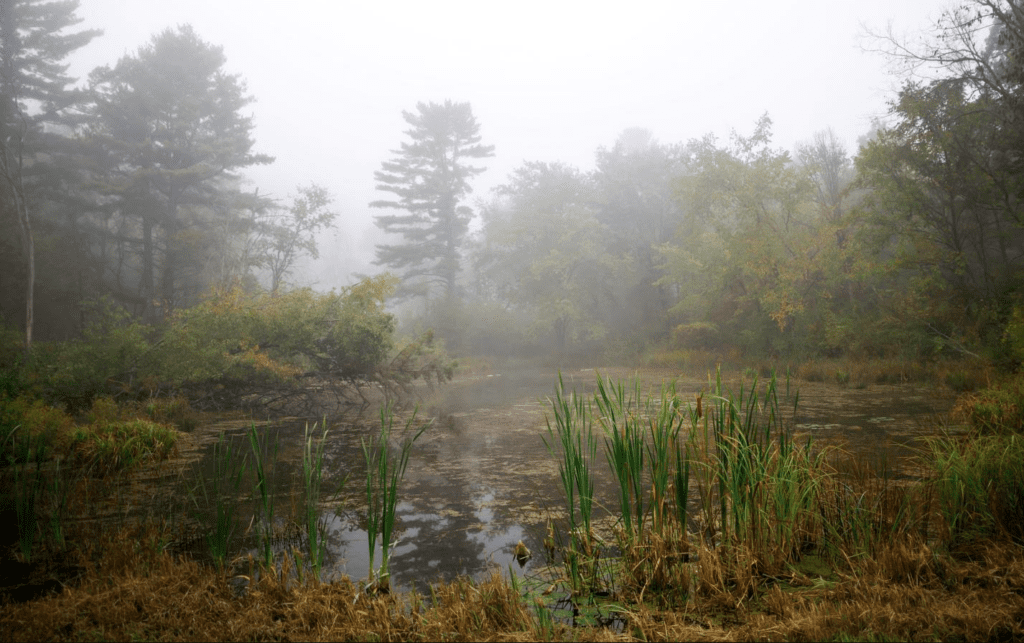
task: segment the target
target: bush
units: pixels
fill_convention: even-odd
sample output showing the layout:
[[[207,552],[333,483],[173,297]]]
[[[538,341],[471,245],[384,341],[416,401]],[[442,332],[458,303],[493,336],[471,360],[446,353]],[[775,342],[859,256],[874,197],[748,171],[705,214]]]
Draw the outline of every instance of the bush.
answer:
[[[15,439],[42,439],[44,444],[52,443],[73,426],[72,418],[63,411],[48,405],[43,401],[24,394],[12,399],[0,397],[0,452],[5,463],[14,456]]]
[[[954,409],[954,414],[964,420],[976,431],[982,433],[1020,433],[1024,428],[1024,377],[1018,376],[1001,384],[983,390],[961,399]]]
[[[95,302],[89,306],[90,320],[80,340],[37,345],[34,368],[48,398],[63,402],[73,413],[89,409],[96,398],[159,398],[186,388],[210,391],[219,383],[243,384],[242,389],[262,385],[280,388],[299,386],[299,376],[312,370],[327,377],[351,380],[371,376],[391,353],[395,318],[384,310],[384,301],[393,288],[393,279],[385,276],[366,280],[340,292],[322,294],[306,289],[275,295],[247,293],[239,288],[219,292],[195,307],[175,312],[160,328],[144,326],[109,299]],[[185,420],[185,415],[178,412],[173,421]]]
[[[173,424],[181,431],[190,432],[195,429],[198,424],[197,414],[191,407],[187,398],[179,396],[164,398],[155,398],[139,403],[140,409],[150,420],[164,424]]]
[[[268,294],[250,295],[239,289],[225,291],[194,307],[174,314],[153,359],[160,367],[151,374],[173,385],[192,384],[222,380],[257,380],[284,383],[294,382],[296,376],[309,369],[317,369],[345,379],[365,377],[386,358],[392,348],[393,316],[384,311],[384,300],[392,290],[391,279],[382,277],[366,280],[339,293],[320,294],[306,288],[272,296]]]
[[[0,317],[0,397],[16,397],[25,389],[24,368],[23,333],[8,325]]]
[[[72,413],[88,408],[95,397],[106,394],[122,393],[138,389],[147,372],[147,359],[151,356],[152,344],[149,338],[153,330],[133,319],[128,312],[107,298],[85,304],[88,322],[81,338],[66,342],[38,343],[34,348],[34,367],[47,398],[64,403]]]
[[[713,350],[722,347],[723,342],[718,328],[713,324],[701,322],[677,325],[672,332],[672,344],[676,347],[683,348]]]

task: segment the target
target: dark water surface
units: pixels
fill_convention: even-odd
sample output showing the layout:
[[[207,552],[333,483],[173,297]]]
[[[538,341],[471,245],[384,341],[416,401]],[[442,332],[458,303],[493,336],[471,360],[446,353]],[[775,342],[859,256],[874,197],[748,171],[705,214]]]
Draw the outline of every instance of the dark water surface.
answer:
[[[551,413],[545,398],[553,394],[558,375],[556,371],[532,370],[466,378],[447,384],[424,398],[419,417],[434,418],[434,423],[414,445],[401,491],[396,531],[400,536],[391,558],[392,585],[397,587],[424,586],[432,581],[463,575],[483,577],[495,570],[524,574],[546,563],[542,542],[550,519],[557,521],[564,505],[556,460],[549,454],[542,438],[547,433],[545,412]],[[880,385],[857,389],[818,383],[792,382],[791,393],[799,389],[799,407],[792,418],[792,402],[780,401],[799,438],[811,437],[815,444],[836,445],[865,460],[887,461],[894,467],[921,445],[921,437],[938,433],[953,397],[925,386]],[[365,530],[365,468],[360,440],[372,438],[380,429],[379,417],[371,413],[329,419],[324,470],[332,480],[350,476],[339,499],[323,506],[329,553],[324,577],[345,574],[358,581],[368,576],[367,536]],[[287,516],[289,500],[300,497],[301,455],[307,422],[295,421],[260,427],[273,440],[279,440],[279,464],[274,474],[279,498],[277,516]],[[595,505],[606,526],[611,523],[617,497],[599,437],[595,470],[597,482]],[[590,393],[597,377],[594,370],[563,372],[566,387]],[[643,387],[657,396],[661,382],[677,377],[671,370],[640,371]],[[707,380],[679,379],[675,390],[685,400],[708,387]],[[513,549],[521,539],[535,555],[523,568],[514,562]],[[610,369],[601,374],[615,378],[633,378],[634,370]],[[212,446],[204,446],[205,469],[210,469]],[[233,431],[238,445],[244,428]]]

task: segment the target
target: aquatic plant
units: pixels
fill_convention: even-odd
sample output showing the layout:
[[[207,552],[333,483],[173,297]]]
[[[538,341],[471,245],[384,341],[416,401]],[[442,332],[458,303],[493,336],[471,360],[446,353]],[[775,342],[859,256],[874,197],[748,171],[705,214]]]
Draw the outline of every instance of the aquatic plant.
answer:
[[[326,551],[326,547],[320,532],[320,516],[319,505],[321,485],[323,480],[323,469],[324,447],[328,431],[325,426],[319,439],[314,447],[314,434],[316,425],[311,429],[307,424],[306,429],[302,464],[304,488],[304,518],[309,554],[309,563],[315,578],[319,579],[321,569]]]
[[[16,437],[13,458],[14,487],[12,492],[18,523],[19,550],[24,561],[31,562],[33,547],[37,535],[38,507],[44,486],[44,475],[42,465],[48,445],[45,434],[31,435],[27,434]]]
[[[207,530],[206,539],[210,553],[218,567],[222,567],[227,554],[231,537],[234,531],[236,514],[239,507],[238,495],[243,477],[247,469],[245,453],[239,458],[237,449],[233,449],[232,445],[222,431],[214,447],[213,463],[214,467],[213,475],[209,478],[201,473],[197,477],[197,482],[189,488],[188,493],[194,507],[197,519],[206,524]]]
[[[369,441],[360,439],[366,465],[367,530],[369,557],[369,591],[386,591],[390,588],[389,567],[398,498],[398,488],[404,476],[412,446],[431,423],[426,423],[413,433],[412,429],[418,409],[414,410],[403,431],[404,437],[396,460],[390,454],[390,443],[394,425],[394,408],[392,404],[388,404],[380,409],[381,430],[375,438]],[[374,567],[377,541],[381,544],[381,560],[379,568]]]
[[[264,432],[262,439],[256,428],[255,423],[251,423],[248,435],[253,458],[255,477],[254,494],[257,505],[257,514],[254,518],[257,536],[257,547],[264,569],[273,569],[275,557],[273,549],[274,523],[274,496],[271,492],[271,488],[268,471],[268,462],[276,463],[279,449],[279,439],[274,440],[272,450]]]
[[[560,372],[554,400],[549,400],[553,410],[554,426],[547,418],[547,435],[542,438],[550,454],[559,460],[559,478],[566,500],[570,545],[564,553],[566,566],[574,591],[582,591],[584,575],[593,578],[596,573],[596,557],[593,542],[594,536],[591,524],[594,498],[594,479],[591,465],[596,455],[597,443],[593,433],[593,426],[589,406],[585,398],[572,391],[567,396]]]
[[[643,476],[644,460],[644,435],[638,406],[640,402],[639,380],[635,380],[629,396],[624,383],[607,380],[598,376],[594,399],[599,415],[599,421],[604,431],[605,450],[608,463],[619,485],[619,505],[625,532],[628,538],[638,537],[642,533],[645,510],[644,498],[645,488]]]
[[[144,419],[129,419],[125,420],[103,421],[75,428],[70,434],[71,450],[77,463],[88,465],[100,474],[129,469],[145,461],[165,459],[172,451],[177,439],[177,432],[172,428]]]
[[[1019,543],[1024,543],[1024,436],[1016,433],[1001,435],[979,435],[967,440],[955,438],[939,438],[929,441],[932,465],[936,473],[935,485],[939,509],[947,527],[949,539],[953,545],[967,544],[973,541],[1005,535]]]

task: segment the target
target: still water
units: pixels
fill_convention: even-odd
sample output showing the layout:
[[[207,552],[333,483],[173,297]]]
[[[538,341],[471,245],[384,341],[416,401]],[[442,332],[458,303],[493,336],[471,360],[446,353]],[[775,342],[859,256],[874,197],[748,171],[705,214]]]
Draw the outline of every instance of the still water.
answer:
[[[406,475],[400,489],[396,532],[399,538],[390,562],[393,587],[406,588],[463,575],[481,578],[495,570],[522,575],[546,563],[543,544],[549,521],[558,522],[564,502],[558,479],[558,463],[546,448],[548,397],[553,394],[558,375],[555,371],[531,370],[465,378],[445,385],[423,400],[418,417],[434,421],[413,447]],[[940,431],[953,398],[928,387],[881,385],[858,389],[818,383],[792,382],[789,393],[799,392],[799,405],[794,416],[791,402],[781,399],[786,384],[780,383],[780,402],[798,439],[812,438],[814,444],[828,444],[895,469],[922,444],[922,438]],[[339,495],[322,505],[322,526],[329,550],[323,577],[347,575],[355,580],[366,579],[369,571],[365,517],[365,469],[361,441],[375,436],[381,425],[373,410],[327,418],[324,491],[348,477]],[[279,518],[301,513],[293,506],[301,496],[301,455],[308,422],[303,420],[264,425],[259,428],[279,449],[273,478]],[[597,480],[595,502],[598,524],[610,525],[617,497],[600,440],[594,469]],[[567,389],[592,392],[597,372],[589,370],[561,373]],[[641,371],[642,391],[657,395],[662,382],[675,380],[675,373],[665,370]],[[707,380],[677,380],[676,391],[685,400],[708,388]],[[535,556],[522,567],[516,563],[512,550],[521,539]],[[637,373],[621,369],[602,370],[601,375],[630,380]],[[227,433],[240,446],[247,448],[242,427]],[[209,469],[213,446],[206,444],[203,469]]]

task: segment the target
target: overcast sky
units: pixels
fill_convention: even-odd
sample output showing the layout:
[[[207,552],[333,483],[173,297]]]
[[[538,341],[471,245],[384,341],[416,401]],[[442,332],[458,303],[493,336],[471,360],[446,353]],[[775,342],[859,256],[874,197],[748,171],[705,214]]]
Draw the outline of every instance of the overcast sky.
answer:
[[[563,161],[588,171],[598,146],[610,146],[625,127],[647,127],[663,143],[684,142],[712,132],[725,142],[732,130],[749,135],[757,118],[766,111],[774,121],[775,146],[790,150],[825,127],[833,127],[852,153],[874,117],[882,117],[898,81],[887,74],[885,58],[863,50],[873,44],[864,37],[864,27],[914,35],[930,29],[945,0],[826,0],[626,2],[395,2],[323,0],[81,0],[82,26],[106,32],[72,59],[72,71],[80,76],[132,53],[163,29],[189,22],[206,42],[224,47],[229,72],[241,74],[256,101],[250,108],[255,121],[256,150],[276,156],[275,164],[248,172],[260,192],[286,198],[297,185],[317,182],[332,191],[343,220],[322,252],[327,258],[317,278],[322,286],[344,285],[351,269],[367,270],[374,251],[365,231],[372,227],[373,173],[403,139],[402,110],[414,110],[417,101],[470,101],[485,143],[496,146],[488,171],[476,180],[474,197],[482,197],[525,160]]]

